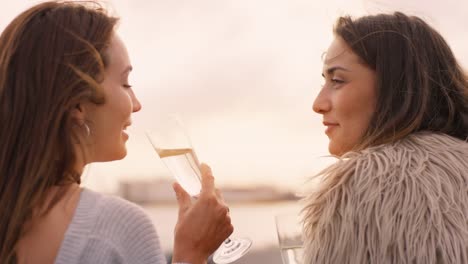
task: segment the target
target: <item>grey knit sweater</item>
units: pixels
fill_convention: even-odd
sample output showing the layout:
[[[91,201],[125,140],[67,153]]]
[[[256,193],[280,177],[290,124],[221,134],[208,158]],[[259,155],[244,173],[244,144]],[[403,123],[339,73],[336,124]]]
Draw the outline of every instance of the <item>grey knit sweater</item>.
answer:
[[[81,193],[79,202],[72,220],[66,232],[56,259],[55,263],[59,264],[96,263],[124,263],[139,264],[154,263],[161,264],[167,262],[162,251],[157,233],[151,221],[142,208],[118,197],[106,196],[84,188]]]

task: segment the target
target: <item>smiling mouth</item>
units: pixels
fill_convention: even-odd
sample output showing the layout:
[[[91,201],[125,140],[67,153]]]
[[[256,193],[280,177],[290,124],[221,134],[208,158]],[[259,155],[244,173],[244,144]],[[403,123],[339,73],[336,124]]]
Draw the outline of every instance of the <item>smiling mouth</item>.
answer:
[[[127,136],[129,135],[128,132],[128,128],[129,128],[131,124],[127,124],[123,127],[122,132],[123,134]]]
[[[337,126],[340,124],[331,122],[324,121],[323,124],[323,125],[328,127],[333,126]]]
[[[127,131],[127,129],[133,124],[129,123],[126,123],[123,128],[123,131]]]
[[[323,125],[326,127],[325,134],[329,136],[329,135],[335,128],[339,126],[338,123],[324,122],[323,121]]]

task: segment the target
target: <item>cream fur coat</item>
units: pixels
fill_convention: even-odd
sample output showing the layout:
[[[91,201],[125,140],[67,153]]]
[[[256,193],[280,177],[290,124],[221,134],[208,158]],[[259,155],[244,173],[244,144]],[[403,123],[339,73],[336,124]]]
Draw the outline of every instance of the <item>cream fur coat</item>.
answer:
[[[370,263],[374,264],[399,263],[418,264],[445,263],[468,264],[468,143],[445,135],[430,133],[416,133],[392,144],[369,148],[359,153],[349,153],[320,174],[323,178],[317,189],[304,199],[305,205],[303,210],[305,247],[304,256],[305,264],[317,263],[356,264]]]

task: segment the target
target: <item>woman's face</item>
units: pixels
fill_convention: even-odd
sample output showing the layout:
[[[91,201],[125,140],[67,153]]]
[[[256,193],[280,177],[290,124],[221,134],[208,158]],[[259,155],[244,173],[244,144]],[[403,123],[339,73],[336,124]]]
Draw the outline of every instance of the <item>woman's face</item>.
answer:
[[[128,54],[125,46],[121,39],[114,33],[107,51],[109,62],[105,72],[105,78],[101,84],[104,91],[105,103],[100,105],[87,104],[90,110],[87,114],[86,118],[90,131],[90,139],[93,143],[91,154],[92,162],[100,162],[121,159],[126,156],[127,153],[125,144],[129,137],[125,130],[131,123],[131,114],[140,110],[141,105],[134,93],[128,80],[132,68]]]
[[[369,125],[372,116],[375,110],[376,98],[376,79],[375,72],[360,62],[359,58],[344,41],[341,37],[336,37],[328,49],[324,62],[322,75],[325,81],[323,87],[313,103],[313,110],[323,116],[323,123],[326,128],[325,132],[329,139],[329,153],[339,156],[353,149],[356,145],[360,143]]]

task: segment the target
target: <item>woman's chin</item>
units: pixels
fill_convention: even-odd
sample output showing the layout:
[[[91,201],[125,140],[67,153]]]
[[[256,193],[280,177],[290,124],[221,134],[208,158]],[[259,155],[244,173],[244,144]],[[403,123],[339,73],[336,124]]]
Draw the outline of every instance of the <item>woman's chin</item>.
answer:
[[[121,149],[112,153],[113,154],[109,153],[107,155],[103,155],[99,157],[97,157],[91,162],[108,162],[112,161],[121,160],[126,157],[127,153],[127,149],[125,147]]]
[[[341,157],[346,151],[339,145],[333,143],[335,142],[331,141],[330,141],[328,148],[330,154],[334,156]]]

